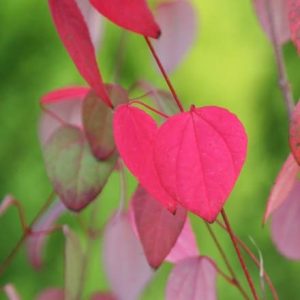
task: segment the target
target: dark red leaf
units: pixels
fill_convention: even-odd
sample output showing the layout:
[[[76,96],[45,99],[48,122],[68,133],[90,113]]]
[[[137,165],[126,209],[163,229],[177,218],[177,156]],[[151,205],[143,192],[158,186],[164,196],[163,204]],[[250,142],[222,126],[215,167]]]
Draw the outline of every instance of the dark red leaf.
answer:
[[[160,34],[160,30],[153,17],[149,9],[145,0],[90,0],[91,4],[103,15],[109,19],[113,22],[122,27],[129,30],[149,37],[158,38]]]
[[[49,0],[49,4],[54,23],[64,45],[80,73],[83,77],[107,105],[111,107],[112,105],[102,80],[97,64],[95,52],[87,26],[75,0]]]
[[[146,256],[149,263],[154,269],[158,268],[168,255],[175,244],[183,228],[186,218],[186,210],[179,206],[178,207],[175,215],[171,214],[164,206],[151,196],[139,185],[132,199],[132,205],[134,213],[136,226]]]

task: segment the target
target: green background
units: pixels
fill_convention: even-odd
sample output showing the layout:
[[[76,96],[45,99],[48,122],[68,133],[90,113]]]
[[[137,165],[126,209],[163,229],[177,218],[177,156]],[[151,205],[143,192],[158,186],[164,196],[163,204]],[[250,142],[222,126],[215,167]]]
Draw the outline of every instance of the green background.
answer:
[[[196,0],[194,4],[200,19],[197,39],[192,49],[171,77],[175,87],[186,108],[193,104],[199,106],[211,104],[225,106],[238,115],[245,125],[249,138],[248,158],[240,178],[225,208],[236,232],[256,252],[249,239],[249,235],[255,240],[263,255],[265,267],[273,280],[281,299],[299,299],[300,288],[299,283],[300,265],[279,255],[270,238],[269,226],[261,227],[261,222],[268,196],[276,175],[288,154],[287,114],[277,83],[276,67],[271,46],[258,23],[250,1],[224,1]],[[10,192],[23,204],[28,221],[32,219],[44,202],[51,190],[45,171],[37,133],[39,113],[39,98],[46,92],[64,86],[83,83],[57,36],[48,11],[47,0],[6,1],[1,2],[0,17],[0,128],[0,199]],[[50,237],[45,257],[45,265],[41,271],[35,272],[28,263],[24,249],[20,251],[9,268],[0,279],[0,284],[13,283],[24,299],[31,299],[45,287],[63,286],[63,261],[64,239],[61,233],[55,233]],[[165,87],[163,80],[158,76],[143,38],[128,33],[124,56],[124,64],[121,83],[126,87],[138,79],[146,79],[158,86]],[[106,32],[99,58],[100,67],[104,78],[109,81],[112,77],[121,30],[113,25],[106,23]],[[12,208],[0,220],[0,262],[6,257],[22,233],[16,211]],[[107,288],[107,282],[103,273],[99,244],[95,243],[86,285],[85,296],[91,291]],[[98,224],[103,225],[118,203],[118,176],[114,174],[100,198]],[[201,220],[191,217],[201,253],[213,257],[224,271],[224,266]],[[164,287],[172,265],[164,263],[143,295],[143,299],[164,299]],[[299,73],[300,61],[293,46],[289,43],[284,49],[290,80],[294,89],[295,99],[299,97]],[[219,299],[240,299],[238,292],[221,278],[217,281]],[[229,240],[225,234],[215,228],[241,280],[243,276]],[[79,229],[77,216],[70,214],[61,219],[60,224],[69,223],[72,228]],[[251,273],[258,283],[259,271],[247,260]],[[90,208],[83,214],[82,219],[87,219]],[[134,187],[134,180],[130,180],[130,192]],[[0,293],[0,299],[5,299],[4,295]]]

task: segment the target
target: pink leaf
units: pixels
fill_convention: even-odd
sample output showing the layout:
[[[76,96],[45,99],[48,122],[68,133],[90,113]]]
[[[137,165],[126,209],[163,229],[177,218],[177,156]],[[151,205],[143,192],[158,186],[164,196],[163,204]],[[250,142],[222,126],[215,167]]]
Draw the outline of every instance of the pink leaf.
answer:
[[[287,1],[288,9],[288,14],[289,26],[291,34],[291,38],[293,42],[296,46],[299,54],[300,50],[300,41],[299,37],[300,25],[300,1],[298,0],[285,0]]]
[[[102,292],[98,292],[94,294],[93,294],[90,299],[91,300],[117,300],[111,293],[107,292],[107,293]]]
[[[273,212],[272,219],[272,238],[278,249],[282,254],[291,259],[298,260],[300,259],[300,239],[299,235],[300,221],[300,183],[298,179],[294,183],[294,184],[284,203],[275,211]]]
[[[113,292],[119,300],[133,300],[138,299],[144,288],[151,278],[152,278],[153,272],[149,266],[143,252],[142,246],[133,231],[129,223],[128,216],[124,214],[112,218],[105,229],[104,238],[104,264]]]
[[[159,201],[172,212],[174,212],[176,208],[176,203],[166,192],[162,187],[156,170],[153,163],[153,148],[154,138],[157,131],[157,127],[153,119],[143,111],[129,105],[121,105],[115,110],[113,123],[115,142],[122,158],[129,169],[138,179],[141,184],[155,199]]]
[[[8,299],[9,300],[19,300],[21,299],[19,295],[14,286],[15,285],[10,284],[6,284],[3,288],[4,292],[6,295]]]
[[[167,284],[166,293],[166,300],[188,300],[217,300],[216,289],[216,277],[217,273],[213,262],[209,258],[205,257],[194,257],[192,258],[188,258],[178,263],[174,268],[171,273]]]
[[[149,9],[145,0],[90,0],[91,4],[103,15],[109,19],[113,22],[122,27],[129,30],[149,37],[158,38],[160,34],[160,30],[153,17]]]
[[[62,288],[48,288],[40,293],[36,299],[39,300],[65,300],[64,291]]]
[[[243,126],[236,116],[225,109],[217,107],[208,107],[198,108],[192,107],[190,111],[175,115],[167,120],[160,128],[155,139],[154,154],[154,159],[158,174],[161,180],[162,185],[168,192],[172,198],[177,200],[183,207],[209,222],[213,222],[216,218],[230,194],[238,177],[244,162],[246,156],[247,142],[247,136]]]
[[[44,145],[57,128],[58,129],[62,124],[67,124],[76,126],[80,128],[82,127],[81,116],[82,103],[90,89],[83,87],[69,87],[67,88],[59,89],[51,92],[42,97],[41,102],[44,108],[44,111],[41,118],[40,123],[40,139],[43,145]]]
[[[60,202],[55,202],[45,213],[36,224],[32,227],[33,234],[28,238],[26,243],[28,258],[30,262],[35,269],[40,269],[42,265],[42,253],[47,235],[47,231],[53,227],[57,220],[66,210],[65,206]],[[35,236],[34,232],[38,232]],[[44,233],[39,233],[40,232],[46,232]]]
[[[197,27],[197,18],[193,7],[189,1],[176,0],[174,1],[160,3],[156,10],[155,16],[162,33],[159,39],[153,43],[159,57],[163,65],[167,72],[173,71],[177,66],[191,47],[196,37]]]
[[[270,40],[272,40],[271,31],[271,27],[269,19],[269,14],[272,14],[272,16],[275,28],[275,31],[279,44],[283,44],[287,42],[290,38],[290,33],[288,19],[288,13],[287,0],[253,0],[253,4],[260,22],[264,30],[267,34]],[[268,12],[268,5],[268,1],[271,8],[271,12]]]
[[[151,267],[155,269],[159,267],[174,246],[181,232],[186,219],[186,210],[179,206],[178,207],[175,215],[171,214],[166,208],[151,196],[139,185],[133,197],[132,202],[136,225],[143,248],[148,261]]]
[[[197,245],[196,239],[192,227],[188,218],[187,218],[184,225],[182,230],[176,242],[176,243],[167,257],[166,260],[170,262],[175,264],[182,260],[190,257],[194,257],[200,254]]]
[[[296,177],[300,170],[299,166],[292,155],[290,154],[285,162],[276,179],[276,181],[273,187],[270,195],[265,213],[263,222],[265,222],[273,212],[277,209],[286,201],[288,196],[292,189],[296,180]]]
[[[298,102],[292,115],[290,123],[289,134],[289,142],[291,150],[292,153],[295,159],[298,163],[300,166],[300,102]],[[300,7],[299,5],[299,9],[300,11]]]
[[[7,195],[7,197],[6,195],[2,201],[1,200],[0,207],[0,216],[2,216],[7,210],[7,209],[15,204],[15,201],[11,195]]]
[[[101,98],[108,106],[112,106],[111,102],[104,86],[97,64],[95,52],[86,23],[85,22],[82,14],[79,9],[75,0],[49,0],[49,4],[54,23],[64,45],[80,73],[89,84],[98,94]]]

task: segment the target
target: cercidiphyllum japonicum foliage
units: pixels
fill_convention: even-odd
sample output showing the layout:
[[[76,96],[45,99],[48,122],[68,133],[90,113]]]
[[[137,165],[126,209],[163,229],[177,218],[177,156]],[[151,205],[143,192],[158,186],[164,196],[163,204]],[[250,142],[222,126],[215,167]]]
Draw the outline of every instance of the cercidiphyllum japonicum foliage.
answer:
[[[88,137],[91,137],[91,135],[89,136],[88,131],[86,128],[88,126],[81,127],[81,115],[80,110],[79,108],[79,113],[76,117],[76,113],[72,116],[69,117],[75,119],[74,122],[76,127],[77,125],[76,129],[78,129],[78,125],[81,131],[80,136],[83,136],[87,138],[87,140],[84,142],[86,142],[86,146],[90,146],[91,147],[91,151],[97,156],[98,150],[99,148],[97,147],[98,143],[97,142],[95,147],[93,147],[93,144],[94,138],[88,138]],[[94,82],[90,77],[89,78],[90,74],[86,74],[86,72],[84,64],[80,64],[77,60],[78,65],[77,66],[83,76],[86,77],[87,82],[97,90],[98,90],[98,93],[105,93],[106,92],[102,90],[102,92],[101,91],[101,87],[99,87],[99,76],[94,74],[97,74],[97,70],[96,72],[94,68],[94,71],[92,72],[95,76],[96,80]],[[66,105],[65,106],[67,107],[65,111],[68,113],[69,113],[70,105],[72,108],[73,102],[77,102],[76,101],[72,101],[73,99],[71,99],[73,97],[69,97],[69,100],[72,100],[70,101],[65,100],[67,99],[61,99],[57,102],[62,102],[60,103],[55,103],[57,104],[57,108],[55,114],[61,114],[59,113],[65,110],[62,110],[62,106]],[[73,121],[68,120],[64,119],[65,117],[64,115],[62,118],[64,122],[70,124],[74,126]],[[103,151],[102,153],[102,149],[100,146],[100,156],[98,156],[98,160],[100,159],[100,161],[103,160],[103,155],[102,157]],[[50,208],[50,215],[51,216],[50,219],[54,216],[55,218],[55,214],[51,212],[52,210],[56,211],[55,210],[54,208]],[[81,59],[80,56],[76,56],[76,53],[74,54],[71,53],[71,56],[76,59]],[[197,256],[197,251],[195,252],[189,253],[188,256]],[[59,121],[57,120],[54,120],[54,124],[56,121],[56,127],[61,125]],[[98,127],[97,123],[94,128],[93,126],[90,128],[91,130],[93,134],[93,130]],[[79,103],[81,103],[85,97],[87,95],[84,95],[84,97],[80,99],[79,99]],[[53,103],[46,103],[46,105],[44,106],[52,106]],[[74,98],[79,98],[81,97],[78,95],[73,95]],[[89,52],[90,51],[90,47],[89,47],[84,48],[88,50],[85,51]],[[73,47],[69,45],[71,44],[66,44],[66,47]],[[80,34],[85,34],[80,31],[79,31],[75,33],[78,34],[76,33],[80,32]],[[105,99],[106,95],[102,95],[103,99]],[[64,105],[60,106],[63,102],[65,102]],[[164,7],[167,7],[169,5],[164,5]],[[96,163],[98,164],[98,162],[96,159],[95,162]],[[79,119],[76,120],[76,119],[79,115]],[[49,116],[46,112],[45,115]],[[46,107],[48,109],[51,107]],[[145,247],[145,245],[141,245],[144,247]],[[93,125],[93,122],[90,123]],[[101,146],[101,142],[100,143],[99,145]],[[159,51],[158,47],[157,50],[158,51]],[[96,101],[96,105],[98,104]],[[46,128],[48,127],[46,124]],[[97,132],[98,132],[97,128],[96,131]],[[101,137],[100,137],[100,141],[101,141]],[[79,132],[78,130],[75,131]],[[102,136],[104,135],[99,134]],[[162,209],[162,207],[159,208]],[[122,219],[121,217],[120,221]],[[80,5],[80,0],[79,3]],[[94,97],[89,97],[92,98]],[[108,123],[110,122],[109,120]],[[101,128],[101,123],[100,126]],[[98,136],[97,139],[99,138]],[[104,157],[105,159],[105,154]],[[171,193],[172,195],[172,190]]]

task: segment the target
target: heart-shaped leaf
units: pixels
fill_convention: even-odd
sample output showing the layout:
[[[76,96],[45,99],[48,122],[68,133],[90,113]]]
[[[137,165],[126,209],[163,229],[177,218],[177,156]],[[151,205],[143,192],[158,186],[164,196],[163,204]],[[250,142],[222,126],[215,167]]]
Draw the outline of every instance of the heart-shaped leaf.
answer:
[[[113,133],[113,113],[111,109],[104,104],[94,91],[91,91],[84,100],[82,110],[82,117],[84,129],[89,143],[92,151],[96,158],[100,160],[104,160],[108,158],[114,152],[115,148]],[[107,85],[107,89],[114,105],[115,106],[129,101],[127,92],[119,86],[115,85]]]
[[[176,208],[176,203],[166,192],[161,185],[157,172],[154,166],[153,157],[153,146],[154,140],[157,130],[156,124],[151,117],[140,109],[127,105],[121,105],[115,110],[113,124],[115,141],[119,152],[126,165],[129,169],[138,179],[140,183],[155,199],[159,201],[172,212],[175,212]]]
[[[158,38],[160,34],[160,30],[153,17],[149,9],[145,0],[90,0],[91,4],[103,15],[109,19],[113,22],[122,27],[129,30],[149,37]]]
[[[132,199],[132,204],[135,220],[136,227],[148,261],[151,267],[155,269],[159,267],[174,246],[183,228],[186,218],[186,210],[179,206],[178,207],[175,215],[171,214],[165,207],[151,196],[139,185]]]
[[[48,175],[56,192],[60,197],[63,202],[70,210],[77,211],[81,210],[97,197],[101,191],[113,169],[116,162],[117,155],[112,155],[107,161],[97,161],[90,151],[88,144],[83,133],[76,127],[66,125],[61,127],[53,134],[44,147],[44,156]]]
[[[111,107],[112,105],[103,83],[102,78],[97,65],[95,50],[92,43],[87,25],[86,24],[83,16],[75,0],[49,0],[49,5],[53,20],[60,37],[64,45],[80,73],[83,77],[107,105]]]
[[[194,257],[192,258],[188,258],[178,263],[174,268],[171,273],[167,284],[166,293],[166,300],[188,300],[217,300],[216,289],[216,277],[217,273],[213,262],[207,257]]]
[[[121,214],[121,215],[113,217],[105,228],[104,237],[104,264],[111,287],[113,292],[119,300],[137,300],[145,287],[152,277],[153,272],[148,263],[144,254],[141,244],[133,231],[126,214]]]
[[[287,1],[288,9],[288,16],[289,26],[291,34],[291,38],[296,47],[297,47],[298,53],[300,52],[300,40],[299,36],[300,26],[300,1],[298,0],[285,0]]]
[[[213,222],[216,218],[230,194],[241,170],[246,156],[247,144],[247,136],[243,126],[236,116],[225,109],[217,107],[208,107],[198,108],[192,107],[190,111],[179,114],[169,118],[159,129],[155,139],[154,154],[154,159],[158,174],[161,181],[162,185],[172,198],[177,200],[182,206],[209,222]]]
[[[299,165],[300,165],[300,102],[298,102],[292,115],[290,123],[289,134],[289,142],[292,154]],[[300,11],[300,7],[299,5],[299,9]]]

